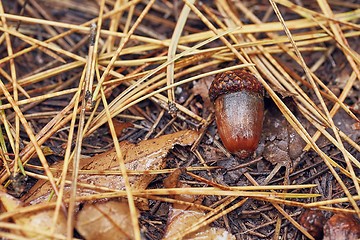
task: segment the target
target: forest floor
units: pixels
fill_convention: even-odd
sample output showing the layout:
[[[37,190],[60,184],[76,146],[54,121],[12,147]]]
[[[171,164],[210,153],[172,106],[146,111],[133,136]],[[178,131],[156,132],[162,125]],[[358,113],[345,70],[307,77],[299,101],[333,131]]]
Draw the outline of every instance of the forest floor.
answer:
[[[182,238],[233,239],[321,239],[360,239],[360,188],[359,184],[360,166],[360,54],[360,1],[320,0],[316,1],[296,0],[203,1],[187,0],[98,0],[94,1],[72,0],[15,0],[0,2],[0,165],[1,193],[0,236],[5,239],[29,239],[35,236],[45,239],[120,239],[178,239]],[[208,95],[208,90],[217,73],[244,68],[256,77],[264,88],[264,117],[261,138],[255,152],[244,160],[231,153],[223,146],[214,117],[216,110]],[[252,106],[246,106],[252,115]]]

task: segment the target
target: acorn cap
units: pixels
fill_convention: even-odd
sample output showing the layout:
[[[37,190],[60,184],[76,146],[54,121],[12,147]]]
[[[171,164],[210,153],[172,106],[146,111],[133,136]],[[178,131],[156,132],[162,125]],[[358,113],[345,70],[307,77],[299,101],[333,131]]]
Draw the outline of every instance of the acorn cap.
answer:
[[[209,96],[211,101],[214,102],[217,97],[221,95],[231,93],[238,92],[243,90],[248,91],[255,93],[259,93],[262,97],[264,94],[263,87],[257,79],[253,74],[243,69],[237,69],[235,70],[222,72],[215,75],[215,78],[212,83],[209,90]]]

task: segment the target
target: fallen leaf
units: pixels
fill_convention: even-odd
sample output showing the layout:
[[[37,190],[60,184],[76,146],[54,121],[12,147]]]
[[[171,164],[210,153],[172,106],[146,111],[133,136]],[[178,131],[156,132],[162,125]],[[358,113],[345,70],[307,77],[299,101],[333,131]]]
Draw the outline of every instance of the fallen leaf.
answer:
[[[0,200],[1,204],[0,207],[1,212],[6,212],[11,211],[23,205],[23,203],[19,200],[8,194],[4,191],[0,191]]]
[[[122,122],[116,119],[113,119],[113,123],[115,130],[117,138],[118,136],[119,138],[122,134],[122,131],[127,128],[133,127],[134,125],[130,122]]]
[[[273,164],[280,164],[284,166],[291,166],[293,161],[297,159],[301,154],[306,144],[293,128],[286,120],[280,111],[275,107],[269,107],[265,115],[263,135],[265,139],[265,145],[263,154],[264,158]]]
[[[222,228],[211,227],[210,229],[209,227],[204,230],[196,233],[195,233],[193,237],[191,237],[191,239],[198,240],[205,240],[203,239],[210,240],[234,240],[236,239],[235,236],[230,233],[224,229]]]
[[[13,230],[12,233],[25,237],[35,239],[49,239],[50,237],[49,233],[52,227],[53,223],[54,210],[40,210],[33,212],[19,215],[15,215],[12,219],[17,225],[21,229],[25,227],[28,229],[36,229],[36,233],[28,230]],[[24,205],[24,203],[17,199],[5,193],[0,191],[0,200],[1,212],[10,212]],[[66,219],[64,215],[60,212],[54,229],[53,236],[59,237],[60,235],[65,238],[66,234]],[[41,235],[41,231],[42,232],[48,235]]]
[[[170,208],[165,233],[163,239],[166,240],[174,239],[178,237],[178,234],[180,234],[190,227],[198,223],[201,218],[205,216],[204,212],[195,207],[190,207],[184,204],[176,203]],[[200,240],[202,239],[235,240],[235,236],[225,230],[226,229],[212,227],[208,226],[204,226],[193,233],[186,235],[183,239],[189,239]],[[178,179],[181,173],[179,169],[170,174],[164,181],[164,185],[168,188],[183,187],[189,187],[187,184],[181,183]],[[174,198],[177,200],[199,204],[201,204],[203,197],[200,196],[180,194],[182,195],[174,195]]]
[[[106,239],[110,240],[115,239],[134,239],[133,229],[130,216],[130,211],[128,203],[124,202],[112,201],[106,202],[99,202],[95,204],[86,204],[84,208],[78,213],[76,220],[76,228],[79,233],[87,240]]]
[[[184,130],[172,134],[164,135],[155,139],[144,140],[137,144],[134,144],[127,141],[120,142],[120,146],[127,170],[140,171],[148,171],[161,169],[166,165],[165,157],[172,148],[176,145],[181,145],[183,146],[192,144],[196,139],[198,135],[197,131],[188,130]],[[119,163],[116,157],[116,151],[113,149],[104,153],[88,158],[82,158],[80,161],[80,170],[96,170],[100,172],[108,170],[116,170],[120,171]],[[125,190],[124,180],[121,174],[108,175],[99,173],[100,174],[79,174],[78,181],[81,183],[92,184],[100,187],[104,187],[116,190]],[[42,202],[47,199],[52,191],[51,185],[46,181],[40,179],[29,192],[22,199],[25,203],[36,204]],[[144,174],[128,176],[130,183],[133,189],[141,190],[146,188],[151,181],[155,178],[155,174]],[[98,193],[98,191],[91,189],[87,189],[79,187],[77,196],[85,196],[91,194]],[[70,186],[66,185],[64,193],[65,198],[69,197],[70,191]],[[54,166],[59,170],[62,169],[62,163],[59,163]],[[55,171],[53,176],[60,177],[60,171]],[[70,175],[66,179],[70,179]]]
[[[194,82],[194,86],[192,89],[192,91],[194,95],[200,95],[204,102],[204,109],[209,109],[212,105],[210,99],[208,95],[208,91],[212,82],[214,77],[206,77],[196,82]]]
[[[93,202],[85,204],[85,207],[78,212],[77,216],[76,227],[80,234],[87,239],[133,239],[133,229],[127,203],[122,203],[114,201],[108,201],[104,202]],[[162,169],[166,163],[166,156],[170,150],[176,145],[190,145],[197,139],[198,135],[197,131],[185,130],[171,134],[162,136],[156,139],[146,140],[136,144],[125,141],[121,142],[120,145],[125,164],[128,170],[141,171],[148,171]],[[108,170],[119,170],[119,163],[116,157],[116,152],[114,149],[90,158],[82,158],[80,162],[80,168],[83,170],[96,170],[100,172]],[[123,177],[119,174],[114,175],[98,174],[79,174],[79,182],[84,183],[92,183],[97,186],[105,187],[117,190],[125,189]],[[52,189],[48,181],[40,180],[23,198],[27,203],[34,204],[40,203],[48,200]],[[151,181],[155,178],[155,175],[149,174],[142,174],[129,176],[129,180],[133,189],[141,190],[146,188]],[[78,196],[83,196],[96,193],[93,189],[78,188]],[[43,220],[51,224],[48,216],[52,216],[52,211],[44,213],[48,215],[40,215],[39,221]],[[33,225],[34,218],[30,214],[25,217],[29,220],[20,224]],[[65,198],[69,197],[70,191],[70,186],[66,186],[64,194]],[[61,170],[64,165],[61,163],[57,163],[51,167]],[[58,227],[62,228],[63,217],[59,217]],[[61,171],[54,171],[54,176],[59,177]],[[42,223],[47,230],[46,224]],[[70,174],[68,174],[68,179],[70,178]],[[54,202],[55,196],[52,200]]]
[[[175,239],[177,235],[178,234],[183,232],[183,231],[197,223],[201,217],[205,216],[205,213],[200,211],[190,210],[184,210],[175,208],[171,208],[168,217],[166,230],[163,239],[166,240]],[[195,234],[185,236],[185,239],[194,239]],[[196,232],[204,232],[209,227],[204,227],[200,229]]]

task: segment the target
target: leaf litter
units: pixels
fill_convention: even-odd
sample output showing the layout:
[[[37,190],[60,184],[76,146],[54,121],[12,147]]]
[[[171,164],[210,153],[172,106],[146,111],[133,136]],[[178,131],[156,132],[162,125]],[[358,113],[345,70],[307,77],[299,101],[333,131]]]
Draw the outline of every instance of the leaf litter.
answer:
[[[176,145],[186,146],[190,145],[197,139],[198,135],[197,131],[185,130],[171,134],[165,135],[158,138],[148,140],[144,140],[136,144],[125,141],[121,142],[120,145],[124,158],[125,164],[128,170],[136,174],[129,177],[130,184],[133,190],[141,190],[146,189],[149,183],[157,176],[151,173],[152,170],[159,170],[163,169],[167,161],[166,157],[170,150]],[[114,201],[107,201],[106,199],[98,200],[94,199],[79,210],[76,223],[77,230],[87,239],[118,239],[118,237],[125,239],[133,239],[134,235],[130,232],[131,226],[131,222],[129,222],[129,211],[128,204]],[[124,180],[119,170],[119,164],[116,160],[116,151],[113,149],[104,153],[93,156],[95,157],[82,158],[80,164],[81,170],[92,171],[93,174],[79,173],[79,183],[83,183],[107,190],[98,190],[81,187],[78,190],[77,196],[90,196],[99,192],[108,191],[125,190]],[[39,180],[28,193],[22,197],[22,201],[26,204],[34,205],[56,199],[51,200],[52,188],[48,181],[44,180]],[[40,227],[42,222],[49,222],[53,214],[53,210],[47,210],[39,213],[32,213],[27,216],[15,219],[17,224],[38,227]],[[55,229],[55,233],[64,234],[63,227],[66,226],[66,220],[62,214],[58,221],[59,229]],[[59,177],[62,167],[63,161],[51,166],[55,177]],[[70,191],[70,186],[66,186],[64,197],[68,198]],[[17,206],[10,206],[7,211],[13,210]],[[18,200],[15,200],[17,205],[24,204]],[[33,219],[37,219],[37,223],[30,223]],[[112,174],[107,174],[106,171],[112,171]],[[145,209],[148,206],[143,205]]]
[[[29,200],[1,213],[1,237],[9,239],[37,234],[46,238],[52,235],[57,220],[63,219],[68,201],[70,181],[78,183],[77,196],[70,201],[77,206],[76,211],[93,210],[94,219],[109,220],[104,223],[108,228],[120,224],[111,218],[113,209],[129,214],[126,208],[134,205],[127,192],[129,204],[120,202],[119,196],[126,196],[122,183],[129,180],[134,194],[137,210],[130,214],[131,224],[125,226],[124,237],[137,238],[161,239],[166,231],[169,205],[184,211],[183,207],[174,203],[178,195],[183,206],[190,206],[181,196],[203,196],[202,202],[195,205],[209,217],[205,220],[199,215],[199,223],[207,227],[220,226],[235,235],[237,239],[276,239],[315,238],[301,226],[298,216],[303,209],[313,208],[324,213],[327,220],[333,216],[336,223],[351,222],[354,214],[360,216],[358,205],[359,185],[359,81],[358,59],[359,45],[359,4],[355,1],[340,2],[327,0],[311,1],[272,0],[268,1],[162,1],[97,1],[84,3],[77,0],[63,1],[0,1],[1,32],[0,43],[1,104],[0,108],[1,128],[1,190]],[[267,90],[268,118],[260,147],[252,158],[241,163],[226,151],[219,140],[206,93],[208,84],[216,73],[245,66],[256,75]],[[162,159],[153,164],[162,170],[147,170],[134,163],[128,163],[129,172],[122,177],[114,152],[110,154],[115,160],[106,165],[107,152],[97,158],[93,155],[118,142],[109,138],[109,130],[103,125],[108,122],[115,125],[115,135],[119,138],[136,142],[187,129],[202,129],[190,154],[187,148],[175,148],[165,161],[168,169],[162,169]],[[56,205],[55,217],[51,210],[55,205],[56,194],[64,150],[68,153],[67,160],[74,145],[84,155],[91,156],[88,162],[81,156],[78,181],[70,178],[72,170],[66,172],[65,197]],[[184,174],[186,185],[173,189],[163,189],[162,179],[179,167],[196,169],[196,175]],[[32,218],[45,212],[49,228],[43,231],[15,223],[16,218]],[[66,225],[68,237],[72,237],[74,220],[70,211]],[[83,142],[76,140],[71,133],[78,128],[85,131]],[[80,102],[83,97],[93,100],[80,115]],[[86,73],[91,77],[86,77],[86,89],[80,84]],[[135,144],[122,143],[121,147],[137,148]],[[342,229],[338,234],[348,233],[346,229],[338,228],[335,223],[333,230]],[[93,46],[88,44],[88,36],[93,35]],[[86,125],[78,124],[79,115]],[[271,188],[257,191],[263,185]],[[113,121],[119,117],[124,124]],[[239,186],[252,187],[243,191]],[[27,205],[30,200],[39,204]],[[35,179],[40,179],[32,189]],[[53,164],[48,172],[47,164]]]

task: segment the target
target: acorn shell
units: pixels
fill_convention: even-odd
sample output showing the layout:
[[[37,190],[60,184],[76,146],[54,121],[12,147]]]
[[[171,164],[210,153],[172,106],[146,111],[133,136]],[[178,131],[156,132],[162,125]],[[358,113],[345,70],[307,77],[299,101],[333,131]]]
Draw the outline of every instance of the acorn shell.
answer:
[[[245,158],[251,155],[257,148],[261,135],[262,129],[264,108],[263,95],[263,88],[254,75],[244,70],[236,70],[234,71],[227,71],[216,75],[209,90],[209,95],[214,104],[215,110],[215,117],[220,137],[226,149],[230,152],[235,154],[241,158]]]

